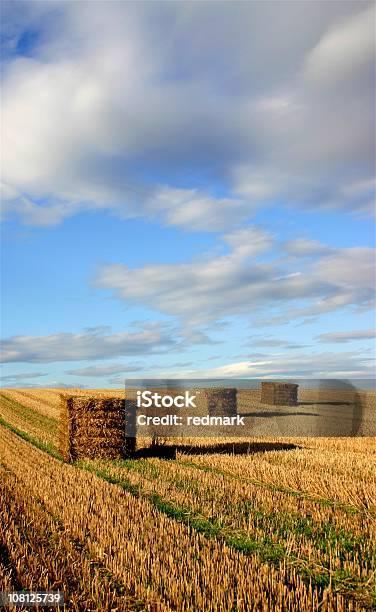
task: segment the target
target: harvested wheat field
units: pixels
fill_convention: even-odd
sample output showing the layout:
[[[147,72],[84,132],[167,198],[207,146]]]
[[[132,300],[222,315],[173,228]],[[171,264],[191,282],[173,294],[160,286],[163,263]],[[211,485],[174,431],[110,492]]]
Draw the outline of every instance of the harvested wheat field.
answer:
[[[2,494],[0,500],[0,590],[63,590],[66,609],[80,611],[96,610],[209,611],[359,611],[376,609],[375,557],[376,527],[376,447],[374,437],[320,438],[275,436],[222,439],[171,439],[166,444],[174,450],[169,460],[147,452],[150,440],[141,438],[133,458],[72,457],[70,464],[62,460],[59,448],[61,390],[3,390],[0,407],[0,473]],[[102,409],[110,398],[123,398],[123,390],[78,391],[69,389],[69,394],[99,399]],[[254,397],[253,411],[261,398]]]

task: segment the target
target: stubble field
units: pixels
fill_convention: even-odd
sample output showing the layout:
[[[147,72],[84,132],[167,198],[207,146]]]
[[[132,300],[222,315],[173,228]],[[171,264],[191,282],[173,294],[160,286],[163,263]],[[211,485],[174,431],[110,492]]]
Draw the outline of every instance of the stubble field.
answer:
[[[0,501],[0,590],[63,590],[69,610],[242,611],[252,610],[335,611],[376,609],[375,567],[376,447],[374,438],[263,438],[169,441],[177,446],[176,458],[169,460],[145,456],[121,461],[87,460],[72,464],[63,463],[58,452],[59,390],[6,389],[0,395],[0,475],[2,490]],[[122,396],[123,390],[86,393]],[[143,439],[140,444],[146,446],[149,440]]]

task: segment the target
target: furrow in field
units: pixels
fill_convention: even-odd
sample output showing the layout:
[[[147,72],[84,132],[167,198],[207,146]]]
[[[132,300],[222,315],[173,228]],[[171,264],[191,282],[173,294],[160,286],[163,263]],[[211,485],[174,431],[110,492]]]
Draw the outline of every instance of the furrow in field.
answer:
[[[244,455],[205,454],[199,455],[180,455],[181,459],[203,467],[242,479],[247,479],[306,493],[317,497],[326,498],[364,510],[374,511],[376,504],[376,478],[372,473],[375,469],[376,462],[373,458],[369,460],[367,473],[363,476],[358,474],[355,478],[351,474],[350,470],[345,474],[336,474],[334,469],[330,472],[326,472],[320,469],[320,465],[316,466],[314,453],[308,453],[309,460],[303,459],[307,467],[304,468],[299,460],[305,453],[306,449],[299,449],[295,451],[290,451],[292,455],[285,465],[284,454],[280,452],[280,457],[270,458],[268,453]]]
[[[0,417],[11,425],[25,432],[46,442],[54,443],[57,441],[58,421],[54,419],[45,416],[27,407],[12,399],[10,399],[2,393],[0,395]]]
[[[60,410],[60,394],[56,392],[52,394],[46,394],[45,390],[30,390],[26,391],[21,389],[3,389],[2,394],[11,400],[18,402],[31,409],[47,417],[58,419]]]
[[[349,451],[336,451],[334,454],[332,450],[312,448],[298,448],[290,452],[282,453],[279,451],[272,451],[265,453],[263,457],[269,464],[284,467],[288,470],[291,468],[305,470],[310,469],[313,464],[318,471],[327,475],[341,476],[355,480],[361,480],[373,486],[376,484],[376,457],[372,455],[356,453]]]
[[[33,495],[41,500],[50,513],[57,516],[73,537],[84,542],[91,555],[97,557],[125,587],[129,593],[146,601],[159,601],[165,610],[171,609],[186,610],[220,610],[229,609],[246,610],[281,609],[294,611],[311,610],[344,611],[348,609],[345,599],[339,594],[306,586],[293,568],[282,567],[278,570],[261,562],[255,557],[246,557],[232,550],[220,541],[207,539],[190,528],[168,518],[155,510],[149,502],[139,499],[89,473],[59,462],[36,449],[7,431],[2,430],[1,459],[26,489],[33,491]],[[354,605],[354,610],[362,610],[360,603]]]
[[[331,582],[334,588],[346,592],[351,579],[353,591],[363,596],[371,590],[368,584],[371,577],[376,551],[372,544],[376,535],[373,520],[361,514],[353,515],[342,509],[318,505],[309,500],[297,500],[278,491],[263,490],[252,484],[240,483],[220,475],[184,467],[172,462],[155,459],[151,461],[125,461],[119,462],[87,461],[82,464],[104,478],[148,499],[159,509],[183,522],[188,523],[207,535],[225,540],[229,546],[248,554],[257,553],[261,559],[278,565],[286,562],[295,567],[300,574],[314,584],[327,585]]]
[[[0,475],[2,483],[2,495],[0,499],[0,515],[2,519],[0,526],[0,536],[3,574],[0,572],[0,588],[6,590],[10,587],[14,590],[59,590],[65,593],[66,604],[69,608],[78,612],[92,610],[146,610],[148,607],[127,597],[123,588],[109,574],[108,570],[100,563],[89,555],[83,545],[77,545],[63,525],[44,508],[42,504],[30,495],[26,495],[22,485],[12,472],[0,468]]]

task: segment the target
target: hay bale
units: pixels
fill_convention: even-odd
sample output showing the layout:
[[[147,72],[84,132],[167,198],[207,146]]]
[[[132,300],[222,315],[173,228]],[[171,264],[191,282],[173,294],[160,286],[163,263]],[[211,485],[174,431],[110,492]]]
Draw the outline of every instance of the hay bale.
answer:
[[[237,388],[206,388],[195,390],[198,400],[198,404],[205,413],[211,416],[237,416]]]
[[[59,441],[59,449],[65,461],[74,461],[85,458],[100,458],[117,459],[134,455],[136,444],[135,429],[136,407],[134,402],[116,397],[93,397],[80,395],[72,396],[61,394],[61,411]]]
[[[358,391],[356,399],[356,422],[354,425],[354,435],[369,437],[376,437],[376,391]]]
[[[296,406],[298,402],[298,384],[275,382],[261,382],[261,402],[266,404],[275,405]]]

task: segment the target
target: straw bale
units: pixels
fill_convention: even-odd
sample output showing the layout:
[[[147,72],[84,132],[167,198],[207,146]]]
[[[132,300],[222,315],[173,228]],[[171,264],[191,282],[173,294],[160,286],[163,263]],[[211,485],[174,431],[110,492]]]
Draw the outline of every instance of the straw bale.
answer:
[[[73,461],[84,458],[122,458],[126,456],[130,456],[134,453],[136,444],[135,433],[135,402],[115,397],[70,396],[62,393],[61,398],[61,413],[59,439],[59,447],[64,460]]]
[[[270,405],[279,405],[296,406],[298,402],[298,384],[266,381],[265,381],[261,383],[261,402]]]

